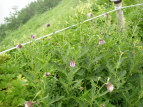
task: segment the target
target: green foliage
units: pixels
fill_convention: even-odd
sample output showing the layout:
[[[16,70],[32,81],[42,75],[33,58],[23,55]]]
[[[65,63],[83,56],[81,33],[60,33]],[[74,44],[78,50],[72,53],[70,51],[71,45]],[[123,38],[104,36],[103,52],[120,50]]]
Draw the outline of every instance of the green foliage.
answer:
[[[142,11],[138,11],[140,7],[135,7],[134,11],[129,9],[125,10],[126,26],[124,32],[119,32],[116,23],[116,14],[114,13],[109,14],[108,17],[101,17],[96,19],[71,28],[62,32],[56,33],[51,36],[38,41],[32,40],[33,42],[25,46],[20,50],[13,50],[6,54],[0,55],[0,107],[23,107],[25,101],[32,101],[34,107],[104,107],[105,104],[108,107],[141,107],[143,103],[143,72],[142,74],[143,66],[143,61],[142,63],[143,55],[142,41],[141,34],[142,36],[141,26],[142,20],[131,21],[134,19],[140,19]],[[30,40],[30,35],[34,34],[39,37],[76,23],[82,22],[88,18],[87,14],[91,13],[95,16],[110,10],[114,6],[110,3],[106,2],[103,5],[103,1],[93,0],[82,1],[72,0],[70,1],[64,0],[56,7],[51,10],[33,18],[24,25],[7,37],[1,44],[6,46],[7,49],[10,45],[14,46],[17,44]],[[107,82],[113,84],[114,88],[113,92],[109,92],[106,87]],[[48,22],[49,22],[51,26],[47,28],[43,25]],[[71,61],[75,61],[75,67],[70,66]],[[101,39],[106,43],[101,44],[99,43]],[[139,12],[136,17],[133,13]],[[11,43],[10,39],[14,39]],[[46,72],[50,75],[45,75]],[[126,13],[131,12],[130,15]]]
[[[24,8],[19,11],[17,10],[18,8],[19,7],[15,6],[12,8],[14,11],[14,13],[10,13],[10,17],[6,17],[5,20],[5,24],[0,25],[0,31],[3,31],[1,32],[0,33],[0,41],[2,41],[7,35],[8,34],[12,33],[14,31],[22,25],[24,24],[33,17],[39,14],[45,13],[44,12],[49,10],[57,5],[61,0],[38,0],[34,2],[32,2]]]

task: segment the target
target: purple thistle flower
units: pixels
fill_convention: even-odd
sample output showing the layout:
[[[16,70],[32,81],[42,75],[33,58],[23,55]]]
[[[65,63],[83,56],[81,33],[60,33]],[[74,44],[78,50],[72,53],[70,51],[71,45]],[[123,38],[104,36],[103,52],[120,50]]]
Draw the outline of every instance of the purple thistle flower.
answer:
[[[48,23],[44,26],[49,27],[51,25]]]
[[[31,38],[34,39],[36,38],[36,35],[31,35]]]
[[[47,72],[46,71],[45,76],[49,76],[50,74],[51,73]]]
[[[73,59],[70,63],[70,67],[75,67],[75,61]]]
[[[90,13],[88,15],[89,18],[93,17],[93,15],[94,14]]]
[[[99,42],[99,44],[104,44],[106,42],[104,40],[100,39]]]
[[[108,14],[106,13],[105,12],[104,17],[108,17]]]
[[[22,47],[21,43],[20,45],[19,43],[16,47],[17,49],[21,49]]]

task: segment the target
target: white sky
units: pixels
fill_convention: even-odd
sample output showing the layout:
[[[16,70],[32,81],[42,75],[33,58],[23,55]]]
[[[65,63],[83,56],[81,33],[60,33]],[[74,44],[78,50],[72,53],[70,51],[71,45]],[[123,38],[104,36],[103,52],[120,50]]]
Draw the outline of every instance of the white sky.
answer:
[[[36,0],[0,0],[0,24],[4,22],[4,17],[8,17],[10,12],[12,12],[12,7],[14,6],[18,6],[18,10],[22,9],[23,8],[31,2],[34,1],[38,1]]]

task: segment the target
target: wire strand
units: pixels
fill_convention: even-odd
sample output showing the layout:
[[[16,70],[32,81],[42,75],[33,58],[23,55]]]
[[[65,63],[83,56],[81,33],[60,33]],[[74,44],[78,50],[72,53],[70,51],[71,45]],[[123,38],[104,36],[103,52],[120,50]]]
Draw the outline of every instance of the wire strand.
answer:
[[[82,22],[80,22],[76,24],[70,26],[62,29],[54,32],[47,35],[45,35],[34,40],[36,41],[49,36],[60,32],[66,30],[70,28],[78,25],[89,21],[97,18],[105,15],[106,14],[111,13],[118,10],[127,8],[132,7],[143,5],[143,3],[141,3],[139,4],[133,5],[121,7],[120,8],[116,8],[113,10],[107,12],[94,17],[86,20]],[[16,49],[16,47],[13,47],[11,48],[1,52],[0,53],[1,54],[5,53],[14,49]],[[21,44],[23,46],[31,43],[32,42],[34,41],[31,41]]]

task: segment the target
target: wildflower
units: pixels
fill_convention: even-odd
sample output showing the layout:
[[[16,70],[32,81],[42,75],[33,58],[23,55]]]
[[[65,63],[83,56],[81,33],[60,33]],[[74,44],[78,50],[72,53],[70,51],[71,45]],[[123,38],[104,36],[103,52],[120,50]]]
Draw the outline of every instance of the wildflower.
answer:
[[[58,43],[53,44],[56,45],[58,45]]]
[[[124,52],[121,52],[121,55],[124,55]]]
[[[40,81],[35,81],[35,83],[38,83]]]
[[[89,18],[93,17],[93,15],[94,14],[90,13],[88,15]]]
[[[100,39],[99,42],[99,44],[104,44],[106,42],[104,40]]]
[[[32,107],[33,103],[32,101],[26,101],[25,103],[25,107]]]
[[[135,52],[132,52],[132,54],[135,54]]]
[[[31,38],[34,39],[36,38],[36,35],[31,35]]]
[[[103,32],[100,34],[104,35],[106,33]]]
[[[50,74],[51,73],[47,72],[46,71],[45,76],[49,76]]]
[[[107,83],[106,86],[108,91],[111,92],[115,89],[114,88],[113,84],[109,83]]]
[[[106,13],[105,12],[104,17],[108,17],[108,14]]]
[[[101,107],[105,107],[105,104],[102,104]]]
[[[17,49],[21,49],[22,47],[21,43],[20,45],[19,43],[16,47]]]
[[[73,59],[70,63],[70,67],[75,67],[75,61]]]
[[[51,25],[48,23],[44,26],[49,27]]]
[[[83,44],[85,42],[82,41],[79,43]]]
[[[85,88],[82,87],[77,88],[81,91]]]

